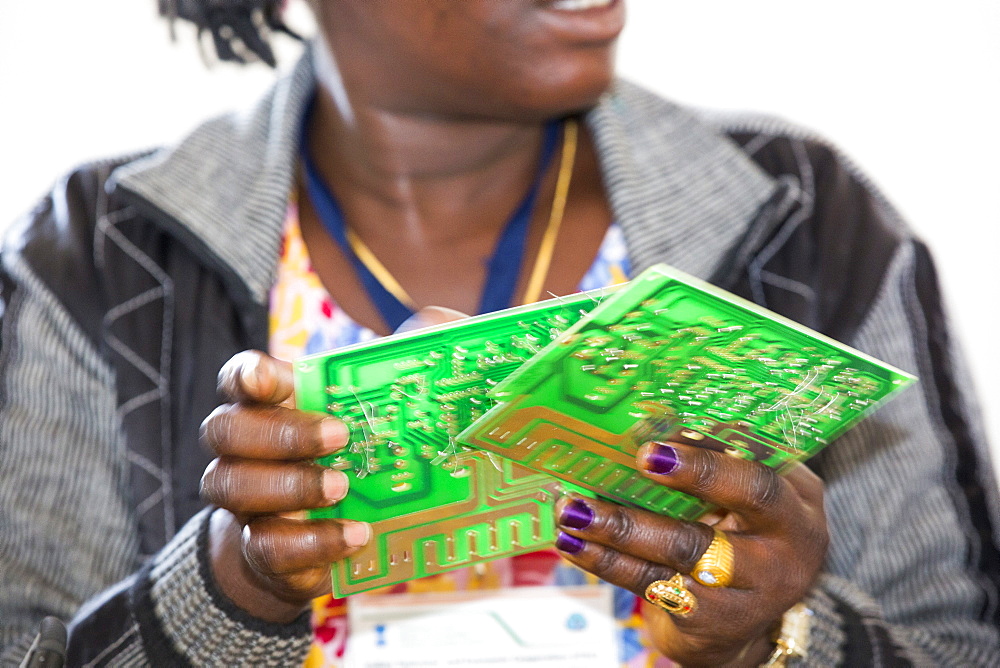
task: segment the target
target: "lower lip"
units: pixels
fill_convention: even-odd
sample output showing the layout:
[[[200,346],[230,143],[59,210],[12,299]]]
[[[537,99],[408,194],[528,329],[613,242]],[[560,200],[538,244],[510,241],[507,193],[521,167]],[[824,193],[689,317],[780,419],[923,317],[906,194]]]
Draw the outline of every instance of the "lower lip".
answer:
[[[554,2],[547,0],[541,4],[546,20],[550,27],[570,40],[581,43],[606,43],[617,38],[624,26],[625,13],[624,8],[624,0],[613,0],[607,5],[590,7],[585,9],[562,9]]]

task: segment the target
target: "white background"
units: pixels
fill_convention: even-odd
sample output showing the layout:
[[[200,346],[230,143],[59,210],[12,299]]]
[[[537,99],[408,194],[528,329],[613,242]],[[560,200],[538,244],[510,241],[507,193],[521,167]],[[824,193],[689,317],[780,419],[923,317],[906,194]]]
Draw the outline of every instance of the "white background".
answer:
[[[840,0],[834,3],[797,0],[630,0],[630,21],[620,47],[620,72],[676,99],[701,106],[774,112],[821,132],[844,148],[880,185],[935,251],[957,334],[966,350],[988,419],[995,451],[1000,453],[1000,352],[995,344],[1000,326],[1000,160],[1000,3],[995,0]],[[208,114],[250,103],[275,76],[265,68],[204,67],[184,25],[180,44],[171,45],[166,26],[155,17],[155,0],[0,0],[0,228],[29,207],[57,176],[79,161],[172,141]],[[295,46],[284,43],[283,66],[294,60]],[[296,18],[305,14],[292,0]]]

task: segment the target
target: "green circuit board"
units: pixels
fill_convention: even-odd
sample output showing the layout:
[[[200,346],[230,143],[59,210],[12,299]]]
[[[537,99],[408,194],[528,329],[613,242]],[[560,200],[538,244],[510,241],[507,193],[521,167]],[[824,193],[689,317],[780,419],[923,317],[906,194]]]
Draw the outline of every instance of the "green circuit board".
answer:
[[[879,405],[914,381],[914,377],[749,302],[661,264],[646,271],[555,340],[490,392],[500,403],[460,435],[458,441],[572,483],[611,500],[686,519],[695,519],[710,508],[700,500],[651,482],[635,471],[635,452],[645,441],[661,439],[695,444],[778,467],[809,458]]]
[[[360,553],[332,567],[334,594],[344,596],[496,558],[532,551],[550,545],[554,537],[552,510],[558,481],[489,454],[459,446],[455,437],[494,404],[486,392],[596,306],[612,290],[601,290],[532,304],[302,358],[294,364],[296,404],[299,409],[329,413],[343,420],[350,430],[350,443],[341,453],[319,460],[322,464],[346,471],[351,479],[350,494],[334,507],[313,511],[313,517],[339,517],[372,522],[375,540]]]

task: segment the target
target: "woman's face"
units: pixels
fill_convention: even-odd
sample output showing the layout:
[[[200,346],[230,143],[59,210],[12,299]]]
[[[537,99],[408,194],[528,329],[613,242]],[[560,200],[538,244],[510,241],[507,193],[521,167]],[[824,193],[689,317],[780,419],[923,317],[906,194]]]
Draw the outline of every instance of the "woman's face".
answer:
[[[624,0],[315,0],[314,5],[319,24],[349,91],[363,95],[367,101],[397,112],[472,118],[496,118],[514,120],[540,120],[593,105],[613,79],[614,46],[624,23]]]

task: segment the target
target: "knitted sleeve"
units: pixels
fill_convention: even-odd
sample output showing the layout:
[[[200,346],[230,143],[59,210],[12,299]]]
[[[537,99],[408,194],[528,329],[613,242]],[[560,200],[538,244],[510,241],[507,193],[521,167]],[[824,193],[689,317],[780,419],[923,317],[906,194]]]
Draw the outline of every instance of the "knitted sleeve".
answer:
[[[815,640],[811,665],[893,665],[984,666],[1000,665],[1000,630],[997,625],[996,538],[991,524],[996,521],[996,487],[974,405],[947,330],[929,257],[921,244],[912,242],[901,245],[891,263],[880,290],[853,343],[862,350],[919,375],[919,383],[853,429],[824,453],[823,470],[827,483],[826,503],[831,539],[826,575],[820,585],[825,602],[815,622]]]
[[[191,519],[166,546],[141,565],[136,516],[126,478],[131,455],[126,449],[119,419],[114,373],[91,337],[86,336],[74,312],[47,286],[27,257],[53,257],[43,246],[65,238],[87,223],[63,219],[67,207],[48,199],[26,225],[15,229],[0,255],[0,443],[0,665],[19,665],[43,617],[49,614],[70,622],[68,665],[295,665],[305,658],[311,639],[308,614],[288,625],[266,624],[235,607],[215,587],[208,565],[207,510]],[[72,274],[73,268],[65,263],[58,268]]]

